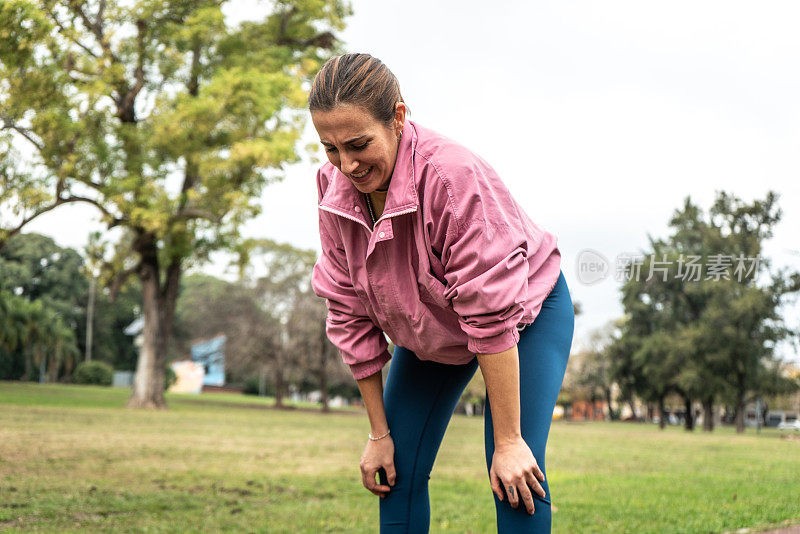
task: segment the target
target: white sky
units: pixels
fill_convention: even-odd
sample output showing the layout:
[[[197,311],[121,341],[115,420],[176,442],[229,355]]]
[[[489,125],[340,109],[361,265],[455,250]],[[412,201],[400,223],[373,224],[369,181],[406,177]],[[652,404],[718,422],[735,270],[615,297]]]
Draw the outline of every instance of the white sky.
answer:
[[[353,0],[355,13],[343,35],[348,51],[368,52],[384,61],[397,76],[413,120],[460,141],[492,164],[533,220],[557,236],[564,270],[574,300],[582,303],[584,313],[576,319],[576,347],[590,330],[622,314],[617,283],[612,277],[589,287],[576,279],[576,255],[585,248],[596,250],[612,261],[620,253],[635,253],[647,246],[647,235],[666,236],[668,219],[687,195],[706,209],[721,188],[748,201],[764,197],[769,189],[779,192],[784,217],[765,252],[775,264],[800,268],[800,243],[795,235],[800,227],[800,152],[800,68],[799,4],[792,2],[750,2],[530,1],[415,0],[397,1]],[[284,182],[268,187],[263,198],[264,214],[247,225],[245,234],[271,238],[318,250],[315,174],[317,165],[308,162],[291,167]],[[81,248],[95,216],[89,207],[68,206],[35,222],[28,230],[52,234],[60,244]],[[227,9],[231,20],[257,17],[263,3],[241,0]],[[797,325],[798,306],[787,309],[791,324]],[[306,141],[319,141],[309,119]],[[205,269],[218,275],[219,265]],[[784,349],[784,356],[797,358]]]

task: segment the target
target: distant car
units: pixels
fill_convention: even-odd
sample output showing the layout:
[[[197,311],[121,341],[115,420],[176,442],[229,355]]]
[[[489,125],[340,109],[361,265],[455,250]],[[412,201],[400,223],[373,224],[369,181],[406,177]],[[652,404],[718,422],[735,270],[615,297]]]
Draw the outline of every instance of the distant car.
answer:
[[[796,419],[796,420],[789,422],[782,422],[778,424],[778,429],[785,430],[793,430],[800,431],[800,420]]]

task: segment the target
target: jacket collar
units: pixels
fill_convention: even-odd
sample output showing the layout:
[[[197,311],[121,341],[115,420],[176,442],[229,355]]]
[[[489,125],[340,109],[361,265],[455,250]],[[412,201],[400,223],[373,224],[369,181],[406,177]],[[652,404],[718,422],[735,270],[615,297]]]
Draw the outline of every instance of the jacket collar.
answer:
[[[416,178],[414,172],[414,152],[417,141],[417,132],[412,120],[406,119],[403,128],[395,164],[390,181],[384,208],[381,218],[416,211],[419,205],[416,187]],[[363,195],[356,188],[348,178],[335,167],[331,165],[333,171],[330,182],[318,207],[345,215],[360,220],[364,220],[364,213],[356,212],[355,207],[364,205]]]

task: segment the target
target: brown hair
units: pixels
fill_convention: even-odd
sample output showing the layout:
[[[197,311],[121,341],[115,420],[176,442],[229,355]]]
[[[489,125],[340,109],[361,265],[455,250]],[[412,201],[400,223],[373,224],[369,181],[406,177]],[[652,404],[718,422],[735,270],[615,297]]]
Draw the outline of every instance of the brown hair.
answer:
[[[395,114],[395,104],[399,101],[404,101],[400,92],[399,84],[393,73],[378,59],[366,53],[351,53],[333,57],[326,62],[314,78],[308,100],[309,111],[330,111],[341,104],[357,105],[371,113],[374,118],[387,126],[391,124]]]

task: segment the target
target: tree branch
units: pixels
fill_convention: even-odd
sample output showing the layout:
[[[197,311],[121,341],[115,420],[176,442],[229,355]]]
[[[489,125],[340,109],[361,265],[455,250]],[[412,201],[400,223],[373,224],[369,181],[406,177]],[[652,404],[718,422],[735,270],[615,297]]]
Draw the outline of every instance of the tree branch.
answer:
[[[110,300],[113,302],[119,294],[119,292],[127,279],[138,271],[140,267],[139,262],[134,266],[123,270],[117,273],[112,279],[108,285],[110,293]]]
[[[124,115],[131,117],[135,117],[134,108],[135,99],[145,86],[145,76],[144,63],[146,50],[145,43],[146,22],[140,19],[136,21],[137,31],[138,55],[136,68],[134,72],[135,82],[133,86],[127,90],[125,94],[121,96],[119,105],[122,110]]]
[[[16,124],[8,117],[4,115],[0,115],[0,121],[2,121],[2,129],[11,129],[15,131],[24,137],[36,147],[40,151],[44,150],[44,146],[38,141],[34,138],[32,132],[25,128]]]
[[[98,10],[98,16],[94,22],[91,20],[81,6],[82,2],[73,0],[67,3],[74,13],[78,15],[87,29],[93,33],[96,39],[103,50],[115,63],[120,63],[119,58],[115,55],[105,37],[102,20],[99,16],[100,12]]]
[[[97,14],[95,20],[95,25],[102,28],[103,16],[106,5],[106,0],[100,0]]]
[[[190,95],[194,97],[198,96],[199,92],[199,74],[200,52],[200,48],[199,44],[195,44],[192,50],[192,58],[190,70],[190,77],[187,86],[187,90]]]
[[[120,223],[123,222],[122,218],[117,217],[109,211],[101,204],[97,201],[93,199],[87,197],[83,197],[74,195],[71,195],[65,199],[64,203],[78,202],[82,202],[91,204],[98,208],[104,214],[111,219],[111,221],[115,226]]]
[[[91,204],[95,206],[106,215],[111,218],[114,226],[122,222],[122,219],[116,217],[100,204],[96,200],[85,197],[71,195],[67,197],[58,197],[51,203],[41,207],[30,215],[22,220],[17,226],[4,232],[4,237],[0,242],[0,249],[9,238],[18,233],[28,224],[35,219],[63,204],[78,202],[83,202]]]
[[[58,27],[63,35],[69,40],[95,58],[100,57],[89,47],[76,38],[66,37],[69,35],[69,31],[61,22],[58,18],[54,10],[48,8],[45,3],[45,9],[50,17],[53,21]]]
[[[136,82],[131,92],[133,93],[132,100],[136,97],[145,85],[145,76],[144,65],[146,50],[145,39],[146,25],[146,21],[139,19],[141,20],[137,20],[137,38],[138,50],[137,65],[134,74]]]
[[[276,44],[283,46],[291,46],[299,48],[304,48],[312,46],[327,49],[332,49],[336,37],[331,32],[327,31],[316,35],[310,38],[303,40],[287,37],[289,24],[291,17],[297,13],[297,6],[293,6],[292,8],[283,12],[280,17],[280,26],[276,40]]]

